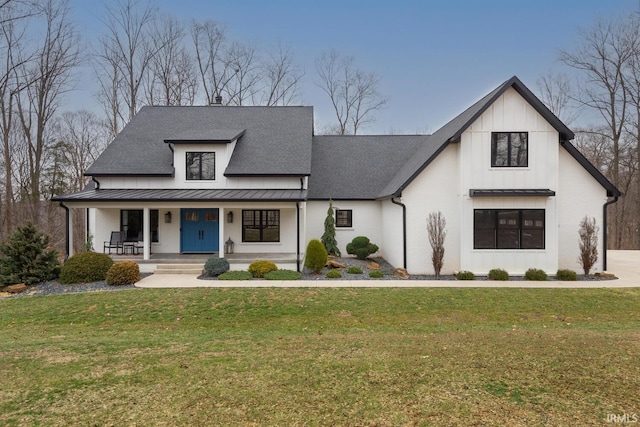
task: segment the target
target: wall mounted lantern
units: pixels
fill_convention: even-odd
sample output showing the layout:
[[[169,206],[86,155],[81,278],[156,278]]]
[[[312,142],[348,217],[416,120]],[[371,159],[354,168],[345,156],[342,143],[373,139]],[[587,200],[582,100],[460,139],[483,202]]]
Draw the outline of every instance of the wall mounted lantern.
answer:
[[[234,252],[234,242],[232,241],[230,237],[229,237],[227,241],[225,243],[225,254],[233,254]]]
[[[233,212],[231,211],[230,210],[227,214],[227,223],[233,223]]]
[[[171,223],[172,221],[172,215],[170,211],[169,211],[165,213],[164,217],[165,223]]]

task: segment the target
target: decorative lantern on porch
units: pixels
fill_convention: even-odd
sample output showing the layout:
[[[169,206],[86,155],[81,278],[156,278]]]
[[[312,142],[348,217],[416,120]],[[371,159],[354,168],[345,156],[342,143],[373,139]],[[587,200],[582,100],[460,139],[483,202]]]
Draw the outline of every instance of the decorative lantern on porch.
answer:
[[[227,223],[233,223],[233,211],[229,211],[227,214]]]
[[[164,214],[165,223],[171,223],[172,221],[172,215],[170,211],[169,211]]]
[[[227,241],[225,243],[225,254],[233,254],[234,252],[234,242],[232,241],[230,237],[229,237]]]

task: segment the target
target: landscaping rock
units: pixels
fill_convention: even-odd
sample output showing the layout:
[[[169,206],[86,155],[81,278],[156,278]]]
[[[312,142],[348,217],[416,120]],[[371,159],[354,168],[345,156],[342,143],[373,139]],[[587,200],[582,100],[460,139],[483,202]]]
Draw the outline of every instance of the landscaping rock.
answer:
[[[24,292],[27,288],[27,286],[23,283],[19,284],[17,284],[6,286],[2,289],[2,291],[14,294]]]
[[[373,261],[366,267],[370,270],[380,270],[380,265],[377,263]]]
[[[410,277],[406,269],[402,268],[397,268],[393,270],[393,276],[394,278],[407,279]]]
[[[616,275],[611,273],[596,272],[594,275],[602,279],[617,279]]]
[[[342,268],[346,268],[346,265],[337,261],[334,259],[329,259],[326,265],[327,267],[337,269]]]

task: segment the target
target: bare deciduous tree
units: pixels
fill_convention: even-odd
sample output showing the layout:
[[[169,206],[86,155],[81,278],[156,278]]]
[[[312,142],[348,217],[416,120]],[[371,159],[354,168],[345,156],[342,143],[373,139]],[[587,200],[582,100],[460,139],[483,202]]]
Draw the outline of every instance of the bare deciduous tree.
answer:
[[[443,266],[443,261],[445,252],[444,243],[447,233],[445,229],[446,225],[446,220],[441,212],[437,211],[438,212],[430,212],[427,218],[427,227],[429,242],[432,249],[432,263],[437,279],[440,275],[441,270]]]
[[[208,105],[216,103],[218,99],[222,99],[222,95],[234,74],[230,69],[225,57],[226,53],[226,40],[225,29],[217,23],[213,21],[206,21],[202,23],[193,20],[191,27],[191,33],[194,46],[199,77],[205,96],[205,100]]]
[[[576,120],[577,116],[576,111],[571,109],[571,101],[574,97],[569,77],[565,74],[560,73],[556,75],[550,72],[538,78],[537,83],[541,101],[559,118],[566,124],[569,125]]]
[[[374,121],[376,112],[386,104],[387,100],[378,92],[379,77],[373,73],[367,73],[356,66],[354,58],[350,56],[342,57],[334,49],[323,52],[316,62],[316,68],[318,80],[314,83],[328,95],[338,122],[336,129],[338,134],[356,134],[362,125]]]
[[[287,105],[291,105],[299,101],[300,96],[299,89],[299,84],[304,74],[303,70],[296,65],[291,50],[279,44],[277,52],[269,54],[263,65],[264,92],[261,104],[266,106]]]
[[[597,247],[598,243],[598,239],[597,235],[599,228],[596,224],[595,218],[590,218],[586,216],[581,221],[579,227],[579,235],[580,239],[579,246],[579,250],[580,254],[579,258],[579,262],[583,269],[585,275],[589,275],[591,269],[598,259],[598,251]]]
[[[100,40],[100,49],[97,55],[97,74],[100,81],[101,91],[101,98],[105,105],[105,109],[109,112],[110,120],[114,119],[116,115],[123,116],[126,123],[137,113],[142,95],[141,90],[152,60],[161,47],[153,43],[152,36],[153,25],[156,18],[157,10],[150,1],[140,8],[140,0],[118,0],[106,7],[106,19],[105,23],[107,32]],[[113,129],[121,129],[120,124],[112,124]],[[127,106],[123,109],[120,105]],[[114,114],[115,109],[119,111]]]
[[[72,71],[78,64],[78,37],[70,20],[70,12],[67,0],[46,0],[41,5],[45,31],[35,60],[20,67],[21,79],[34,82],[27,86],[23,96],[17,98],[18,114],[26,145],[28,174],[28,199],[31,205],[31,221],[37,225],[41,223],[39,217],[41,194],[40,188],[43,168],[46,161],[45,152],[48,141],[48,126],[57,109],[61,96],[70,89],[69,79]]]

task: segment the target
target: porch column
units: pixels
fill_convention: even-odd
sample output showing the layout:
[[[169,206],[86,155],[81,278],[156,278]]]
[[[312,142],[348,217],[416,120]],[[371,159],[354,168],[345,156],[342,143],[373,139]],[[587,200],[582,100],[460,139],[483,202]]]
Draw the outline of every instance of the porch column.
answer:
[[[225,238],[224,240],[225,232],[225,227],[227,208],[219,208],[219,241],[218,245],[219,245],[218,258],[224,258],[225,254],[224,250],[225,248]]]
[[[144,206],[143,213],[143,225],[144,223],[143,232],[143,260],[150,260],[151,235],[150,230],[150,208]]]

